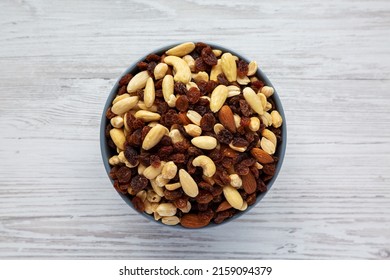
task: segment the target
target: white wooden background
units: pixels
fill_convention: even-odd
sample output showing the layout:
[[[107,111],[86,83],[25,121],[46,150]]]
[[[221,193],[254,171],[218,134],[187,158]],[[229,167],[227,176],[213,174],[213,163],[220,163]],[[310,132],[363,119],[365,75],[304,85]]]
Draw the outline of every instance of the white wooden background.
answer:
[[[232,1],[189,0],[159,1],[92,1],[0,0],[0,258],[169,258],[197,259],[201,258],[340,259],[390,259],[390,2],[386,0],[368,1],[261,1],[236,0]],[[112,188],[103,168],[99,147],[99,122],[106,97],[121,72],[139,57],[160,46],[186,40],[207,41],[227,46],[258,62],[278,90],[286,112],[289,138],[284,166],[272,190],[257,207],[239,219],[220,227],[191,231],[165,227],[146,220],[126,205]]]

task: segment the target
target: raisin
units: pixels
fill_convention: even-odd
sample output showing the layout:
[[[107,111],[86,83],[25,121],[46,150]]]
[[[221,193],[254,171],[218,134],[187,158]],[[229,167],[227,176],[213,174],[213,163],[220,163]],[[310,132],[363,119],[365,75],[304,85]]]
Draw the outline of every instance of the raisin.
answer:
[[[248,152],[249,151],[256,146],[259,140],[259,136],[256,134],[255,133],[252,141],[253,142],[250,142],[249,146],[247,148]]]
[[[149,63],[147,69],[148,73],[150,77],[154,78],[154,68],[156,67],[157,63],[153,61]]]
[[[206,90],[207,94],[211,94],[213,91],[218,85],[218,83],[216,81],[212,80],[211,80],[207,82]]]
[[[188,90],[187,95],[188,101],[192,104],[194,104],[198,102],[201,96],[201,92],[195,87],[192,87]]]
[[[214,217],[214,213],[212,209],[209,208],[204,211],[202,211],[198,213],[198,218],[201,220],[205,221],[209,221]]]
[[[244,165],[238,164],[236,165],[235,166],[235,170],[238,175],[243,176],[241,175],[246,175],[248,174],[250,170],[248,169],[250,168]]]
[[[197,54],[201,54],[201,53],[204,47],[205,48],[209,46],[205,43],[201,42],[197,42],[195,45],[195,52],[199,53]]]
[[[157,113],[159,113],[161,115],[165,114],[169,109],[169,107],[167,103],[163,101],[159,102],[158,101],[157,108]],[[158,92],[157,90],[156,93]]]
[[[144,98],[144,90],[142,89],[140,89],[136,91],[136,95],[138,96],[140,100],[143,100]]]
[[[134,147],[138,147],[141,146],[142,142],[142,130],[140,129],[136,129],[131,135],[126,137],[126,140],[128,144]]]
[[[138,119],[134,117],[131,113],[128,113],[127,116],[127,120],[126,120],[128,125],[131,130],[136,130],[144,127],[145,125],[145,124],[142,119]]]
[[[208,208],[208,203],[198,203],[197,207],[198,209],[198,211],[206,211]]]
[[[173,204],[178,208],[183,208],[187,206],[188,198],[184,196],[183,196],[179,198],[174,201]]]
[[[223,73],[219,73],[221,74],[218,74],[217,79],[220,84],[227,86],[229,85],[229,82],[226,77]]]
[[[182,95],[186,95],[187,91],[186,85],[184,83],[180,82],[176,82],[174,85],[174,93],[177,94]]]
[[[273,176],[275,173],[275,163],[269,163],[271,164],[267,164],[263,165],[263,169],[262,170],[265,174]]]
[[[131,186],[128,184],[120,184],[117,180],[115,181],[114,182],[114,188],[119,192],[123,194],[127,194],[128,192],[128,188]]]
[[[141,175],[137,175],[132,179],[130,184],[135,193],[137,193],[142,190],[146,188],[148,184],[149,180],[145,177]]]
[[[189,142],[188,144],[187,140],[185,140],[178,142],[174,143],[173,148],[174,146],[174,151],[178,153],[183,153],[187,152],[187,151],[189,147]]]
[[[192,165],[193,158],[190,158],[187,163],[186,168],[187,166],[187,172],[190,174],[194,174],[196,171],[196,167]]]
[[[239,102],[240,110],[243,116],[248,117],[252,114],[251,108],[250,107],[246,100],[241,99]]]
[[[162,89],[162,85],[163,79],[161,79],[155,82],[155,89],[157,90]]]
[[[169,155],[173,153],[173,149],[174,150],[172,146],[162,146],[158,151],[157,153],[160,158],[160,159],[164,159],[168,157]]]
[[[246,117],[241,117],[240,126],[244,127],[248,127],[250,125],[251,121],[251,119]]]
[[[172,140],[168,135],[164,135],[160,141],[161,145],[166,146],[172,145]]]
[[[200,98],[198,102],[198,106],[209,106],[210,102],[207,98]]]
[[[196,72],[203,71],[207,71],[207,73],[210,68],[210,66],[204,62],[204,60],[200,57],[196,59],[195,60],[195,68]]]
[[[246,199],[246,201],[248,205],[248,206],[252,205],[256,202],[257,196],[256,198],[256,193],[254,193],[249,195],[248,195]]]
[[[200,191],[199,189],[199,194],[195,198],[198,203],[208,203],[212,201],[213,197],[211,193],[205,190],[201,189]]]
[[[108,138],[110,137],[110,130],[113,128],[111,124],[110,123],[106,126],[105,131],[105,137]]]
[[[248,74],[248,63],[242,60],[238,60],[237,62],[236,60],[237,68],[237,73],[238,77],[243,78]]]
[[[259,171],[256,166],[251,166],[250,168],[250,172],[252,172],[252,173],[256,179],[258,179],[260,174],[259,175]]]
[[[155,97],[159,98],[163,98],[163,93],[162,89],[156,89],[155,92]]]
[[[127,85],[123,85],[125,86],[121,86],[118,90],[117,95],[122,95],[126,93],[127,93]]]
[[[240,147],[245,147],[249,145],[248,141],[240,137],[235,137],[232,142],[233,146]]]
[[[150,54],[146,57],[146,61],[151,62],[151,61],[158,62],[160,61],[161,57],[159,55],[155,54]]]
[[[119,183],[128,183],[130,181],[132,173],[131,172],[130,168],[129,168],[125,166],[121,166],[116,173],[116,175],[118,179]]]
[[[139,62],[137,64],[138,69],[141,71],[147,70],[148,66],[148,63],[143,61]]]
[[[149,132],[151,129],[152,128],[148,126],[144,126],[142,129],[141,133],[141,137],[142,141],[144,140],[146,136]]]
[[[214,162],[214,163],[218,163],[222,161],[223,157],[223,155],[220,150],[216,149],[212,150],[208,155]]]
[[[203,152],[199,149],[193,146],[190,146],[188,149],[187,154],[188,152],[189,156],[193,156],[195,157],[201,155],[203,155]]]
[[[120,167],[118,166],[114,166],[110,171],[109,175],[111,179],[116,180],[117,178],[116,172],[118,171]]]
[[[144,203],[140,197],[135,196],[131,201],[135,209],[140,212],[144,212],[145,211],[145,207]]]
[[[118,149],[117,148],[115,144],[111,138],[110,137],[107,141],[108,146],[112,149],[114,150]]]
[[[131,165],[136,165],[138,160],[138,153],[135,149],[128,145],[127,144],[124,153],[125,157]]]
[[[256,81],[255,81],[251,83],[251,87],[255,90],[255,92],[257,91],[264,86],[264,83],[262,81],[258,80]]]
[[[199,182],[198,187],[205,190],[211,191],[213,188],[214,187],[210,184],[204,181],[200,181],[202,182]]]
[[[177,190],[170,191],[166,189],[164,191],[164,197],[168,200],[169,200],[173,201],[178,199],[182,197],[183,193],[183,191],[180,187],[179,189],[175,189]]]
[[[179,123],[178,121],[178,123],[182,125],[187,125],[191,123],[191,122],[187,116],[185,112],[182,112],[178,114]]]
[[[117,115],[111,111],[111,107],[109,107],[106,112],[106,115],[107,119],[111,119],[115,117]]]
[[[222,166],[227,169],[231,168],[233,165],[233,159],[229,158],[224,158],[222,162]]]
[[[218,141],[221,143],[226,144],[228,145],[233,139],[233,135],[230,131],[226,129],[222,129],[222,130],[218,132],[217,136],[216,136]]]
[[[203,80],[201,80],[196,83],[202,95],[206,95],[208,94],[207,89],[207,84],[209,83]]]
[[[152,166],[156,168],[160,167],[161,163],[160,159],[158,155],[151,155],[150,158],[151,166]]]
[[[179,121],[178,115],[175,110],[171,109],[163,116],[163,119],[165,126],[169,127],[173,125],[173,124],[177,124]]]
[[[244,166],[249,167],[255,164],[256,162],[257,161],[253,158],[248,158],[243,160],[239,163],[242,164]]]
[[[223,222],[225,220],[233,216],[235,212],[234,209],[227,209],[229,210],[222,211],[215,214],[214,222],[217,224],[219,224]]]
[[[170,160],[171,160],[175,163],[177,164],[182,163],[184,163],[186,159],[184,154],[176,153],[177,154],[173,154],[170,156]]]
[[[201,115],[203,115],[207,113],[208,109],[206,106],[199,105],[195,105],[197,106],[194,106],[193,110],[197,112]],[[200,98],[202,99],[198,99],[201,100],[208,100],[206,99]]]
[[[201,56],[204,62],[209,65],[212,66],[216,65],[217,63],[217,58],[213,52],[210,46],[206,46],[208,47],[203,48],[201,52]]]
[[[177,109],[181,112],[186,112],[188,109],[189,102],[187,97],[186,95],[182,95],[177,98],[175,105]]]
[[[150,164],[150,154],[146,153],[143,153],[145,154],[141,154],[139,157],[139,160],[140,164],[144,165],[145,166],[149,166]]]
[[[260,192],[265,192],[267,191],[267,187],[264,182],[260,179],[258,179],[257,182],[257,190]]]
[[[221,186],[215,185],[211,188],[213,189],[210,191],[214,198],[218,197],[219,195],[220,197],[223,192],[223,188]]]
[[[200,122],[200,126],[203,132],[204,131],[212,131],[214,126],[216,122],[216,120],[213,114],[211,113],[208,113],[204,114]]]
[[[133,75],[129,73],[127,74],[126,74],[120,79],[119,84],[120,87],[125,86],[127,86],[130,81],[133,77]]]

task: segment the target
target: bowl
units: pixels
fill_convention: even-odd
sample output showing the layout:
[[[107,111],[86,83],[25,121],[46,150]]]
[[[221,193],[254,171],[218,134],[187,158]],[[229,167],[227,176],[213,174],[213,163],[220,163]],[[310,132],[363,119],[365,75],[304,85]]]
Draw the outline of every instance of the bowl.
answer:
[[[271,180],[266,184],[267,188],[266,192],[258,194],[256,201],[253,205],[249,206],[246,210],[235,214],[230,218],[220,224],[210,223],[205,228],[209,228],[228,223],[238,218],[257,206],[260,201],[264,198],[274,184],[277,178],[282,166],[285,154],[287,141],[287,137],[286,120],[282,104],[275,88],[265,74],[257,67],[256,77],[263,81],[265,85],[269,86],[274,88],[274,94],[269,98],[273,100],[276,109],[279,113],[283,120],[283,124],[281,127],[281,136],[282,142],[278,144],[277,150],[274,155],[279,158],[275,168],[275,172]],[[119,81],[126,73],[134,74],[138,73],[137,63],[145,60],[148,53],[130,66],[122,73],[115,83],[107,98],[102,115],[100,129],[100,146],[103,163],[107,174],[112,184],[114,184],[114,182],[109,175],[111,168],[108,160],[116,153],[113,149],[109,147],[107,139],[105,135],[106,126],[110,123],[106,116],[106,112],[111,105],[115,97],[119,87]],[[214,49],[221,50],[223,53],[228,52],[242,60],[246,61],[247,63],[251,62],[245,56],[221,45],[210,43],[206,43]],[[146,218],[153,221],[156,221],[152,216],[143,212],[141,213],[137,211],[133,205],[129,196],[118,192],[118,193],[129,206]],[[169,49],[180,44],[178,43],[162,47],[151,52],[160,55]],[[183,228],[180,224],[168,227]],[[158,221],[162,226],[164,224]]]

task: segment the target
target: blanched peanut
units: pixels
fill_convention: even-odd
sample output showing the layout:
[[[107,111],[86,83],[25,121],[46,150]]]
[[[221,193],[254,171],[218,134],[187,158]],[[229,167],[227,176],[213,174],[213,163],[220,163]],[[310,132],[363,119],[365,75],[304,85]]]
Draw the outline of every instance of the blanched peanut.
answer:
[[[158,196],[163,197],[164,195],[164,189],[158,186],[156,183],[155,179],[151,179],[153,180],[150,180],[151,185],[153,189],[156,193]]]
[[[112,156],[109,160],[109,164],[115,166],[113,165],[117,165],[121,163],[121,161],[120,161],[118,156],[116,155]]]
[[[202,133],[202,129],[198,126],[194,124],[187,124],[189,125],[185,125],[184,128],[187,134],[188,134],[193,137],[196,137],[201,135]]]
[[[124,119],[120,116],[116,116],[110,120],[111,125],[116,128],[122,128],[124,124]]]
[[[165,187],[166,189],[172,191],[177,189],[181,187],[181,183],[180,182],[176,182],[178,183],[166,184]]]
[[[187,213],[190,212],[191,208],[191,204],[188,200],[187,202],[187,205],[185,207],[179,208],[183,213]]]
[[[230,180],[230,185],[236,188],[240,188],[242,185],[242,180],[238,174],[231,174],[230,176],[229,174]]]
[[[177,172],[177,168],[176,164],[172,161],[168,161],[164,166],[161,173],[162,177],[162,178],[167,179],[169,180],[174,178],[175,177]]]
[[[174,216],[176,214],[177,210],[177,208],[171,203],[162,203],[157,207],[156,212],[161,216]]]
[[[162,161],[159,167],[155,167],[151,165],[146,168],[143,173],[143,176],[150,180],[155,179],[161,172],[163,168],[164,164]]]
[[[272,124],[275,128],[279,128],[282,124],[283,121],[281,116],[278,111],[274,110],[271,113],[272,120]]]
[[[197,125],[200,126],[200,122],[202,118],[202,116],[197,112],[192,110],[188,110],[187,114],[186,114],[187,116],[191,121],[192,122]]]
[[[178,129],[172,129],[169,133],[170,138],[171,136],[172,141],[174,144],[178,142],[180,142],[186,139],[183,138],[185,137],[183,137]]]
[[[251,117],[250,120],[249,128],[250,130],[255,132],[259,130],[260,128],[260,122],[259,118],[255,117]]]
[[[146,199],[150,202],[159,202],[161,199],[162,198],[158,195],[157,194],[154,190],[148,190],[145,194]]]
[[[261,88],[261,93],[262,93],[268,98],[273,95],[274,91],[274,88],[269,86],[265,86]]]
[[[155,179],[155,183],[156,181],[157,186],[162,187],[164,187],[169,181],[169,179],[167,179],[163,178],[162,174],[158,175]]]
[[[180,219],[176,216],[172,216],[168,217],[162,217],[162,223],[166,225],[176,225],[180,223]]]

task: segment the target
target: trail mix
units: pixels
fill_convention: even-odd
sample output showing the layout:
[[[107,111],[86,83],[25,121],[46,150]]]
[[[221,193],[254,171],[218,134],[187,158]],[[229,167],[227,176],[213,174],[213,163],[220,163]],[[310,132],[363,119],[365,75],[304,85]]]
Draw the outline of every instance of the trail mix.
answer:
[[[108,145],[117,153],[108,160],[112,167],[110,175],[118,192],[129,196],[134,206],[138,211],[153,215],[155,220],[159,220],[168,225],[181,225],[188,228],[198,228],[206,226],[212,222],[218,224],[255,203],[257,195],[267,191],[267,183],[274,175],[278,159],[274,154],[282,139],[281,134],[282,117],[276,109],[272,97],[274,89],[266,85],[256,77],[257,64],[254,60],[248,63],[227,52],[215,49],[204,43],[187,42],[171,48],[161,55],[151,54],[137,64],[138,71],[135,75],[127,74],[120,79],[118,92],[106,114],[111,123],[106,126],[106,134]]]

